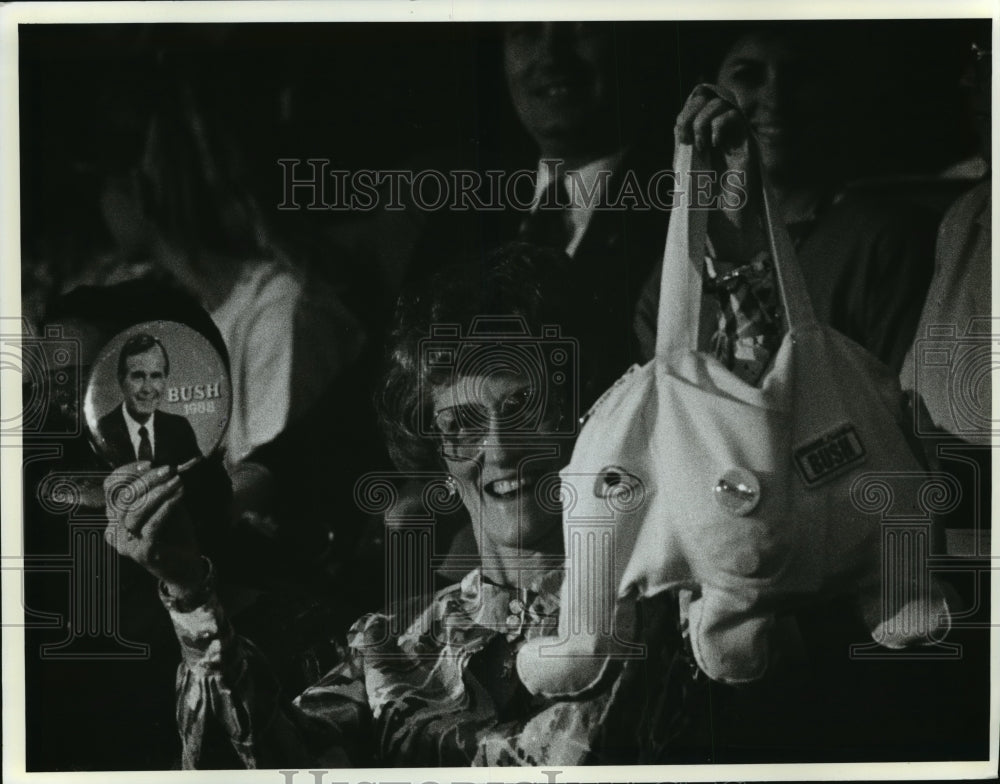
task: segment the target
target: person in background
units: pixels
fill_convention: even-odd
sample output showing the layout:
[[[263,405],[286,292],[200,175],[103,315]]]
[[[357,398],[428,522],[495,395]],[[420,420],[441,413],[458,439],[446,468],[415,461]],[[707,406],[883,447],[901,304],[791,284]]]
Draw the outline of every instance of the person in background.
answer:
[[[917,340],[929,338],[938,343],[928,328],[934,326],[951,328],[955,339],[978,334],[978,340],[988,340],[992,327],[991,244],[991,69],[991,51],[981,46],[973,44],[970,68],[963,85],[979,139],[981,152],[988,165],[982,180],[952,204],[939,225],[937,238],[934,273],[916,332]],[[972,443],[987,445],[991,443],[991,427],[960,427],[953,410],[957,394],[970,394],[979,403],[986,421],[991,421],[991,375],[986,373],[969,380],[983,383],[973,390],[953,390],[945,383],[932,383],[932,379],[918,377],[917,356],[921,346],[918,341],[908,351],[900,375],[903,388],[917,392],[933,422],[943,429]]]
[[[522,125],[539,148],[531,211],[520,221],[519,236],[528,241],[561,248],[573,261],[577,305],[590,313],[592,327],[585,336],[585,362],[603,362],[604,370],[596,375],[596,388],[583,390],[585,402],[595,398],[638,358],[636,343],[629,330],[642,283],[662,254],[667,215],[648,204],[650,182],[654,171],[670,167],[670,140],[648,138],[634,108],[650,96],[635,94],[628,62],[622,50],[630,45],[624,30],[608,23],[513,23],[505,27],[503,41],[504,70],[511,100]],[[668,82],[666,63],[659,63],[661,80]],[[633,187],[639,189],[639,201],[627,196]]]
[[[746,117],[760,150],[761,164],[777,202],[778,216],[789,230],[817,318],[854,340],[898,372],[912,339],[932,270],[934,221],[912,207],[851,193],[842,180],[845,153],[838,141],[840,123],[847,121],[836,110],[843,87],[823,69],[840,54],[808,24],[773,23],[737,28],[710,80],[731,94]],[[635,325],[645,358],[653,356],[660,280],[658,267],[645,286]],[[714,130],[707,126],[698,133],[708,139]]]
[[[973,556],[991,551],[990,521],[992,460],[992,437],[996,426],[992,406],[993,376],[995,372],[996,321],[992,318],[991,171],[991,50],[974,43],[962,87],[987,167],[984,178],[950,206],[938,229],[934,273],[913,344],[907,354],[900,376],[902,388],[911,396],[915,423],[931,467],[949,472],[962,482],[961,502],[944,522],[947,551],[952,555]],[[989,595],[982,584],[967,584],[961,586],[972,606],[979,606],[984,623],[988,613],[977,597]]]
[[[517,122],[525,133],[524,150],[515,149],[511,139],[503,138],[494,167],[511,176],[499,210],[454,210],[427,217],[409,259],[404,279],[417,282],[444,264],[480,257],[484,248],[515,240],[563,250],[573,262],[566,282],[571,300],[587,318],[580,336],[587,387],[579,391],[585,409],[639,356],[631,325],[642,284],[662,254],[667,218],[665,209],[650,206],[648,193],[657,171],[671,168],[671,140],[656,121],[673,107],[662,95],[649,96],[649,71],[668,83],[672,59],[661,35],[654,40],[638,24],[595,22],[518,22],[499,26],[503,81]],[[487,180],[481,195],[484,204],[491,199]],[[473,169],[487,168],[479,155]]]

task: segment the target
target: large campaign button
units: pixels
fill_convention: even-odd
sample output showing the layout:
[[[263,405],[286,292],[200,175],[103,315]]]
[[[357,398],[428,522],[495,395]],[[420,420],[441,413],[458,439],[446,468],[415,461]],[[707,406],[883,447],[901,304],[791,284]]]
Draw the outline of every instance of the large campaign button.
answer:
[[[714,495],[717,502],[725,509],[731,513],[740,516],[747,516],[759,505],[761,494],[761,487],[758,478],[749,470],[741,468],[733,468],[726,471],[716,484],[714,488]]]
[[[216,451],[224,438],[230,419],[232,404],[231,382],[224,360],[210,342],[200,333],[185,325],[170,321],[153,321],[133,325],[112,338],[101,352],[91,372],[84,399],[84,416],[95,448],[114,468],[137,460],[148,460],[155,465],[182,465]]]

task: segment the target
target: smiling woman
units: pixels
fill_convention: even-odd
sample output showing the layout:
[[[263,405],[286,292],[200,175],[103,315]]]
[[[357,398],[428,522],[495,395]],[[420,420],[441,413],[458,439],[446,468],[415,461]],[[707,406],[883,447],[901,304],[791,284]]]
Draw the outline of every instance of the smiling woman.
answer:
[[[528,379],[518,373],[505,373],[492,376],[469,376],[457,379],[455,383],[435,390],[432,396],[436,407],[435,424],[441,432],[442,452],[463,501],[480,523],[477,527],[481,553],[487,539],[515,547],[532,542],[551,533],[552,513],[540,509],[531,494],[540,476],[562,466],[559,451],[532,458],[531,449],[517,443],[523,424],[513,420],[524,415],[540,394]]]
[[[473,532],[487,577],[502,582],[516,579],[510,561],[523,566],[526,560],[559,557],[562,547],[559,509],[545,504],[542,479],[553,477],[568,460],[575,436],[581,367],[567,285],[566,259],[561,252],[512,243],[495,252],[482,266],[467,265],[439,273],[420,292],[401,299],[388,364],[387,381],[378,402],[393,457],[402,469],[445,469],[470,516]]]
[[[831,114],[833,82],[822,69],[821,50],[808,34],[800,29],[779,31],[764,27],[748,30],[733,42],[718,68],[717,84],[732,92],[754,133],[760,150],[762,164],[774,187],[780,190],[817,190],[818,184],[836,176],[837,166],[841,164],[838,137],[839,119]]]
[[[171,472],[139,463],[119,469],[107,482],[108,541],[161,580],[161,592],[184,654],[178,675],[177,712],[186,768],[239,764],[257,768],[310,764],[320,766],[574,764],[601,761],[602,732],[612,696],[607,692],[585,700],[561,702],[528,695],[515,670],[516,652],[526,641],[555,633],[563,571],[560,498],[552,490],[574,442],[580,365],[572,330],[564,256],[559,252],[515,243],[502,248],[481,263],[441,273],[400,300],[379,408],[396,461],[405,470],[447,470],[451,499],[459,499],[471,518],[481,563],[456,584],[433,595],[414,618],[402,606],[364,616],[348,632],[349,655],[291,703],[284,702],[267,663],[252,643],[234,634],[213,586],[212,567],[202,555],[188,519],[173,508],[177,488]]]
[[[925,299],[933,264],[935,216],[910,203],[874,196],[849,185],[848,129],[858,120],[847,107],[858,105],[859,95],[849,102],[851,86],[838,78],[844,63],[845,38],[830,35],[811,23],[768,22],[742,26],[729,30],[711,50],[719,54],[718,61],[703,63],[702,78],[717,83],[740,110],[754,135],[763,171],[775,199],[775,212],[789,233],[817,319],[842,333],[897,372],[913,340],[921,304]],[[639,302],[637,320],[646,356],[652,357],[660,276],[659,269],[649,279]],[[869,145],[876,138],[870,127],[864,138]]]

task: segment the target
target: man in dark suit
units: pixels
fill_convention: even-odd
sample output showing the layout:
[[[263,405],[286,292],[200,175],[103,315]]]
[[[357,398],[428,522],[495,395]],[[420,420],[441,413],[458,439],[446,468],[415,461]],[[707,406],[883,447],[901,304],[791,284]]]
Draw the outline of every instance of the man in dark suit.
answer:
[[[667,194],[674,182],[656,174],[672,167],[672,119],[668,101],[661,95],[647,95],[651,87],[669,82],[662,38],[670,39],[660,27],[656,41],[635,24],[567,23],[513,23],[504,27],[502,45],[504,74],[513,109],[534,146],[535,160],[501,161],[510,179],[504,189],[502,209],[444,211],[433,216],[416,244],[408,276],[411,281],[422,278],[449,261],[473,261],[489,249],[515,239],[561,249],[573,260],[566,288],[583,314],[584,333],[571,336],[579,340],[581,379],[579,402],[585,409],[631,364],[642,359],[632,323],[643,284],[662,256],[668,220]],[[496,204],[496,198],[484,193],[480,201]]]
[[[507,174],[500,209],[456,209],[434,213],[416,244],[407,278],[413,283],[449,261],[474,263],[494,247],[515,239],[563,250],[570,259],[566,283],[567,300],[573,303],[575,333],[563,335],[578,341],[578,413],[583,413],[633,364],[643,359],[633,325],[642,286],[663,255],[673,180],[657,173],[672,170],[672,113],[669,98],[658,92],[659,85],[670,85],[669,33],[663,26],[647,33],[639,25],[572,22],[517,22],[503,27],[502,52],[504,78],[516,117],[532,143],[532,159],[508,155],[502,142],[499,165]],[[453,556],[476,553],[470,526],[464,526],[449,545]],[[479,202],[496,205],[491,185],[485,185]],[[444,580],[459,578],[462,573],[445,569],[438,575]]]
[[[158,465],[179,465],[193,458],[202,456],[193,429],[186,418],[158,410],[169,372],[169,358],[161,342],[150,334],[140,333],[128,339],[119,353],[117,376],[124,402],[100,419],[99,434],[114,465],[120,465],[138,460],[146,460]]]

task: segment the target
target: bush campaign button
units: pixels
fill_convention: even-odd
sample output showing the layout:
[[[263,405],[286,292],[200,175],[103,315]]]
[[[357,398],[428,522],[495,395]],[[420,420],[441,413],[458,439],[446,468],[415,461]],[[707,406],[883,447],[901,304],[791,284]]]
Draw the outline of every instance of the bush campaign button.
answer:
[[[219,448],[228,426],[232,405],[231,381],[223,358],[206,338],[186,325],[170,321],[154,321],[134,325],[112,338],[102,351],[91,372],[84,399],[84,416],[94,445],[113,468],[137,460],[148,460],[155,465],[181,465],[214,452]]]

